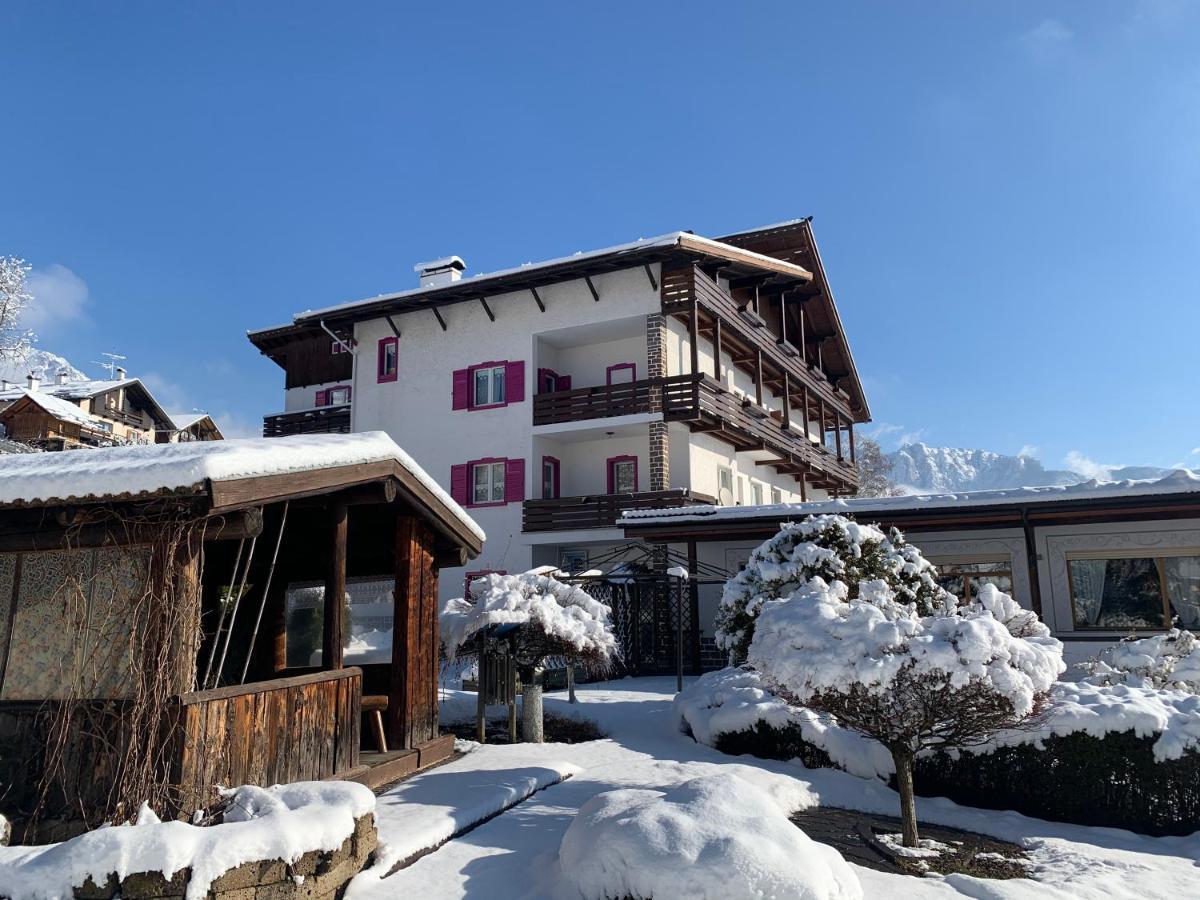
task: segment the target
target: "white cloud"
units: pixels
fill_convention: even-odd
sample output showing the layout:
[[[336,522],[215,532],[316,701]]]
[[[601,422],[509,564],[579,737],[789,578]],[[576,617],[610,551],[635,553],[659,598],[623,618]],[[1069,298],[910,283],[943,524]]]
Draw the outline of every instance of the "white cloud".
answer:
[[[1089,479],[1106,480],[1110,478],[1112,470],[1122,467],[1123,464],[1103,464],[1095,462],[1077,450],[1070,450],[1064,458],[1064,462],[1069,469]]]
[[[1018,452],[1018,456],[1023,457],[1037,458],[1039,449],[1036,445],[1028,444],[1024,444]]]
[[[1197,447],[1192,449],[1190,452],[1191,455],[1200,455],[1200,446]]]
[[[51,336],[88,320],[85,309],[89,301],[89,291],[86,282],[67,267],[59,264],[51,264],[43,268],[35,269],[29,274],[27,283],[29,291],[34,298],[25,311],[23,325],[41,336]]]
[[[1024,52],[1035,60],[1046,61],[1057,59],[1063,55],[1072,44],[1074,36],[1073,31],[1057,19],[1047,18],[1020,36],[1019,43]]]

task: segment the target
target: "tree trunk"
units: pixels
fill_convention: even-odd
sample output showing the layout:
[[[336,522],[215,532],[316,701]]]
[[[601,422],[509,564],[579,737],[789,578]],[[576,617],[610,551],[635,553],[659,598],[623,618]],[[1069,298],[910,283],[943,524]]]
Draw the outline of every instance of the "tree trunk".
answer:
[[[522,738],[524,742],[544,743],[542,667],[523,668],[521,673],[522,683]]]
[[[901,805],[902,840],[905,847],[916,847],[918,843],[918,834],[913,785],[913,769],[914,755],[906,749],[891,749],[896,772],[897,789],[900,795]]]

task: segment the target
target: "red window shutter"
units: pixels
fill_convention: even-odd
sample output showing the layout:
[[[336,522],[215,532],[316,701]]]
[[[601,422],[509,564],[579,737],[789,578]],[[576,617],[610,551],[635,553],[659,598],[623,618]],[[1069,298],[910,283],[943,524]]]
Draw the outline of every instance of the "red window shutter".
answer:
[[[461,505],[466,505],[469,500],[468,490],[469,484],[469,464],[451,465],[451,497]]]
[[[328,395],[326,390],[316,391],[315,402],[315,406],[323,406],[328,405]]]
[[[556,389],[560,391],[570,390],[572,385],[572,379],[570,375],[565,375],[563,376],[558,376],[556,384]]]
[[[505,393],[506,403],[522,402],[525,398],[524,373],[524,361],[506,362],[505,371]]]
[[[507,459],[505,465],[505,502],[522,502],[525,498],[525,461],[521,459]]]
[[[468,368],[453,371],[452,410],[468,409],[470,405],[470,381]]]

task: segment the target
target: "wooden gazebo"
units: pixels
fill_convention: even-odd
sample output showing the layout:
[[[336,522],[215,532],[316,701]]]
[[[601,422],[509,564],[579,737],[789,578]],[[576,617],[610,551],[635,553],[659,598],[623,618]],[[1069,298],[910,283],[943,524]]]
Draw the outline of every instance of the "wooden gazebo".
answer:
[[[0,811],[40,839],[130,816],[145,799],[160,813],[189,816],[212,805],[215,786],[342,777],[379,784],[449,755],[453,738],[439,737],[437,721],[437,571],[478,555],[484,535],[470,518],[383,433],[147,446],[13,457],[0,470]],[[380,627],[379,602],[370,638],[391,637],[359,666],[346,666],[346,648],[358,641],[349,586],[366,579],[390,601],[390,628]],[[319,598],[302,623],[315,649],[298,664],[288,638],[299,639],[296,597]],[[365,753],[360,747],[365,693],[372,725]]]

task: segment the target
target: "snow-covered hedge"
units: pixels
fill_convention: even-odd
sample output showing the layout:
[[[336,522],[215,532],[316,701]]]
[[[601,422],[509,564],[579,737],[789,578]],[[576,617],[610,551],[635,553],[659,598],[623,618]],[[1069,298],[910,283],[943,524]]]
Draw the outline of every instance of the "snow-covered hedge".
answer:
[[[441,635],[448,657],[453,659],[459,650],[478,632],[491,626],[512,624],[532,626],[558,652],[596,659],[608,659],[617,652],[617,643],[612,630],[609,607],[593,598],[579,587],[562,583],[549,575],[534,571],[515,575],[488,574],[470,582],[467,598],[449,599],[440,617]]]
[[[199,826],[180,821],[163,822],[145,805],[135,823],[100,828],[55,845],[0,847],[0,895],[18,900],[37,900],[70,897],[90,879],[94,885],[104,885],[112,873],[122,883],[128,876],[146,873],[160,875],[169,883],[187,871],[185,895],[189,900],[205,897],[216,878],[244,864],[275,860],[294,863],[313,851],[336,851],[357,833],[362,818],[375,812],[375,795],[365,786],[348,781],[302,782],[265,788],[247,785],[223,792],[229,803],[222,824]]]
[[[1103,686],[1124,684],[1134,687],[1148,687],[1187,691],[1195,694],[1200,693],[1200,644],[1192,633],[1185,630],[1173,629],[1165,634],[1144,638],[1129,637],[1104,650],[1094,659],[1083,662],[1079,666],[1088,674],[1084,681]]]
[[[784,524],[780,532],[753,550],[746,567],[726,583],[717,615],[715,636],[718,647],[732,652],[736,660],[743,660],[753,637],[754,622],[765,602],[786,597],[817,576],[828,583],[843,581],[851,599],[857,599],[860,583],[882,581],[891,586],[902,603],[911,603],[922,613],[929,613],[954,601],[935,580],[936,571],[916,547],[909,546],[895,528],[887,535],[876,526],[857,523],[838,515],[810,516],[801,522]]]
[[[856,874],[834,848],[813,841],[787,818],[798,807],[787,779],[779,778],[778,790],[768,791],[730,773],[693,779],[667,791],[632,789],[603,792],[583,805],[562,839],[559,856],[563,876],[587,899],[684,897],[705,900],[759,897],[784,897],[799,900],[856,900],[864,895]]]

